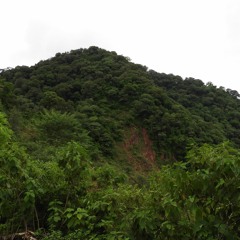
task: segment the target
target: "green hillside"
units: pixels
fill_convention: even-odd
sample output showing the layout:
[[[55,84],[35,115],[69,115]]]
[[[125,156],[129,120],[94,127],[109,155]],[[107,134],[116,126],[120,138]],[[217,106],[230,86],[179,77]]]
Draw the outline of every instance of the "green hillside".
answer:
[[[238,224],[240,205],[237,191],[239,187],[240,107],[239,95],[237,91],[222,87],[218,88],[211,83],[204,84],[201,80],[190,78],[183,79],[179,76],[155,72],[139,64],[132,63],[129,58],[95,47],[57,54],[53,57],[30,67],[24,66],[3,70],[0,74],[0,187],[0,238],[16,232],[22,232],[28,229],[36,233],[36,239],[189,239],[239,239],[240,230]]]

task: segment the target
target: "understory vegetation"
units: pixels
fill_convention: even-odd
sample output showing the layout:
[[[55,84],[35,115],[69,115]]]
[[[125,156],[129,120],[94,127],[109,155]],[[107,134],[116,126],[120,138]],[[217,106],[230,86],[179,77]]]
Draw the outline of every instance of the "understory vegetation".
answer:
[[[116,239],[144,239],[207,239],[211,240],[228,239],[240,239],[239,219],[240,215],[240,137],[240,96],[237,91],[215,86],[211,83],[204,84],[201,80],[190,78],[183,79],[179,76],[155,72],[142,65],[132,63],[129,58],[95,47],[80,49],[65,53],[58,53],[52,58],[38,63],[33,67],[19,66],[13,69],[6,69],[0,73],[0,239],[12,237],[14,233],[31,231],[35,233],[35,238],[43,240]]]

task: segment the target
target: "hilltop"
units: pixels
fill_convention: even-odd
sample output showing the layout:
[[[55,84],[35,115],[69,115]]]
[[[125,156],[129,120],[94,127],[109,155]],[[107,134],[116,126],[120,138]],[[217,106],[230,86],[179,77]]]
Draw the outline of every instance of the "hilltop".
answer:
[[[40,119],[40,115],[57,114],[61,115],[70,126],[64,126],[65,122],[51,123],[54,125],[59,123],[59,132],[50,136],[48,131],[41,137],[46,141],[55,144],[61,144],[70,140],[77,140],[81,136],[76,136],[74,129],[81,129],[78,135],[82,132],[87,132],[88,138],[96,147],[96,151],[101,155],[115,158],[116,151],[124,140],[124,132],[136,127],[140,131],[146,131],[153,144],[153,149],[156,154],[156,159],[183,159],[188,145],[194,144],[211,143],[216,144],[226,140],[233,142],[236,146],[240,145],[239,135],[240,103],[237,91],[216,87],[211,83],[205,84],[200,80],[189,78],[183,80],[180,76],[169,75],[149,70],[144,66],[130,62],[128,58],[116,54],[96,47],[91,47],[87,49],[80,49],[65,53],[57,53],[55,57],[40,62],[34,66],[30,67],[23,66],[2,72],[0,76],[2,88],[0,95],[2,104],[7,113],[12,128],[21,139],[25,142],[31,138],[31,142],[39,140],[44,131],[42,123],[31,125],[29,120],[35,118]],[[32,128],[36,128],[34,136],[28,136]],[[76,127],[72,125],[70,121],[75,122]],[[54,120],[60,121],[61,116]],[[20,117],[15,118],[15,114]]]
[[[80,229],[79,235],[85,239],[100,235],[105,239],[116,233],[116,239],[158,239],[157,235],[160,222],[168,235],[172,231],[177,234],[165,221],[171,221],[172,227],[179,220],[177,210],[172,206],[179,204],[180,212],[185,212],[182,201],[188,198],[190,202],[194,194],[200,194],[196,209],[190,211],[206,211],[205,198],[217,186],[221,188],[228,187],[218,181],[207,187],[207,181],[213,177],[226,180],[223,176],[231,175],[232,179],[237,179],[238,175],[225,169],[225,163],[211,165],[211,155],[219,159],[226,154],[235,168],[238,163],[237,150],[240,146],[240,106],[239,93],[234,90],[215,86],[211,83],[204,84],[201,80],[192,78],[183,79],[178,75],[159,73],[144,66],[131,62],[129,58],[97,47],[91,47],[87,49],[79,49],[64,53],[58,53],[53,57],[42,61],[31,67],[21,66],[11,69],[3,69],[0,73],[0,131],[1,135],[0,178],[3,187],[1,191],[0,230],[6,235],[23,228],[57,230],[66,235]],[[159,207],[153,198],[159,198],[155,191],[160,191],[159,203],[168,198],[166,194],[176,187],[182,190],[182,195],[171,195],[175,202],[168,211],[157,216],[152,213]],[[196,170],[201,167],[213,175],[194,175]],[[185,227],[190,231],[196,222],[186,217],[191,224]],[[141,215],[146,216],[151,213],[151,217],[143,223]],[[215,172],[213,165],[223,169],[221,173]],[[171,235],[179,239],[192,239],[193,233],[187,238],[181,238],[177,235]],[[132,193],[132,204],[129,210],[127,205]],[[127,225],[120,226],[118,219],[124,220]],[[197,186],[203,186],[205,192],[201,194]],[[190,193],[184,186],[185,181],[189,185]],[[121,211],[114,203],[120,201]],[[62,239],[54,233],[52,239]],[[167,181],[176,183],[167,187]],[[213,236],[215,230],[210,229],[209,234]],[[225,223],[226,218],[221,215],[220,219]],[[205,215],[200,217],[209,223]],[[161,185],[162,181],[166,184],[166,189]],[[132,214],[126,219],[124,214]],[[191,182],[197,184],[190,188]],[[116,228],[120,231],[114,232]]]

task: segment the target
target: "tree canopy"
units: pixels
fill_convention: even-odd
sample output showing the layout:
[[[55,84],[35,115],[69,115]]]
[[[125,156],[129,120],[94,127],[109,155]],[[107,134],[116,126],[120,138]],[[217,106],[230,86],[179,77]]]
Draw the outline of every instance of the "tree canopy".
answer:
[[[238,92],[232,89],[218,88],[211,83],[204,84],[200,79],[184,78],[170,74],[158,73],[144,66],[131,62],[129,58],[95,47],[56,54],[53,58],[42,61],[31,67],[21,66],[1,71],[0,78],[0,239],[20,231],[32,230],[38,239],[48,240],[79,239],[233,239],[239,239],[240,231],[238,226],[239,212],[239,193],[240,102]]]

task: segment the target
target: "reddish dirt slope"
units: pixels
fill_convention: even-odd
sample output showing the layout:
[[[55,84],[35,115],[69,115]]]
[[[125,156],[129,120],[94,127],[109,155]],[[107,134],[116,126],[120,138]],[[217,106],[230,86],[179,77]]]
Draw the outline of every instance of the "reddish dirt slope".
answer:
[[[148,171],[154,168],[156,168],[157,164],[156,163],[156,155],[153,149],[152,145],[152,141],[151,141],[147,132],[144,128],[140,129],[135,127],[131,127],[126,131],[122,148],[129,163],[133,168],[134,170],[144,172],[144,171]]]

